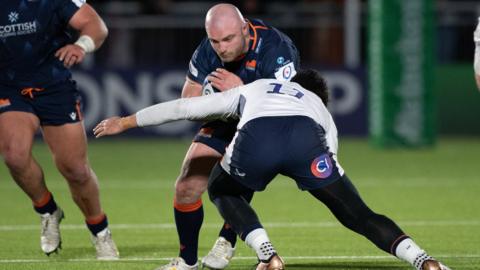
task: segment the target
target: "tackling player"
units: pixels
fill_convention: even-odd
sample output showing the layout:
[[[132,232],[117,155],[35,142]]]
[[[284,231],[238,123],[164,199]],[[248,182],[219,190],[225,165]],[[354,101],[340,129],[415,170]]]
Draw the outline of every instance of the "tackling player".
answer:
[[[41,249],[48,255],[61,249],[61,241],[59,225],[65,215],[46,185],[42,169],[32,155],[32,147],[35,134],[40,128],[45,141],[49,147],[57,167],[68,183],[73,199],[85,217],[86,224],[91,233],[98,260],[118,259],[118,252],[109,230],[107,218],[100,205],[97,177],[91,168],[87,158],[87,144],[81,111],[81,98],[68,68],[83,61],[85,55],[100,47],[109,32],[97,13],[83,0],[10,0],[3,1],[0,13],[0,153],[14,180],[32,201],[35,211],[41,216]],[[67,28],[77,30],[80,36],[75,43],[71,44]]]
[[[222,91],[262,78],[276,78],[280,80],[288,80],[294,76],[299,62],[299,58],[297,50],[288,37],[276,29],[265,24],[258,20],[246,20],[235,6],[228,4],[219,4],[212,7],[206,14],[205,25],[207,36],[200,44],[194,53],[189,64],[188,74],[182,92],[182,97],[202,96],[202,88],[207,92],[215,88]],[[180,243],[179,257],[168,264],[162,269],[198,269],[197,258],[199,232],[203,221],[203,210],[201,196],[207,188],[208,177],[213,166],[221,157],[235,132],[236,122],[214,121],[205,124],[195,137],[185,157],[181,170],[175,185],[174,210],[175,221]],[[215,269],[222,269],[226,267],[233,255],[236,238],[236,234],[228,225],[224,225],[214,246],[207,256],[202,259],[203,265]]]
[[[257,253],[259,262],[256,270],[284,270],[284,264],[269,239],[255,212],[250,206],[246,198],[256,191],[262,191],[279,173],[295,180],[299,189],[307,191],[328,207],[337,219],[346,227],[364,236],[382,250],[408,262],[418,270],[450,270],[430,256],[409,237],[388,217],[375,213],[366,205],[338,162],[337,155],[338,144],[336,127],[332,117],[326,107],[328,100],[328,92],[325,81],[315,70],[300,71],[289,83],[271,79],[264,79],[221,93],[208,96],[177,100],[148,107],[132,115],[123,118],[115,117],[104,120],[95,127],[94,132],[97,137],[119,133],[131,127],[157,125],[176,120],[185,119],[194,120],[230,117],[240,118],[233,141],[227,148],[222,160],[217,162],[210,176],[208,189],[210,197],[227,223],[231,225],[242,240]]]

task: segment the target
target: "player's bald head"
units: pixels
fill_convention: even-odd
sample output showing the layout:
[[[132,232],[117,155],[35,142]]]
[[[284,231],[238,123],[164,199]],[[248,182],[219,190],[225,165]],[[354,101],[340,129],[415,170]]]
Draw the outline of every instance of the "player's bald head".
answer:
[[[239,29],[245,24],[245,20],[238,8],[231,4],[223,3],[216,5],[209,9],[206,15],[205,22],[205,27],[208,33],[210,31],[215,31],[219,29],[230,28],[234,28]]]
[[[248,51],[249,31],[247,23],[239,10],[234,5],[223,3],[214,6],[206,13],[205,26],[208,38],[213,48],[222,61],[229,62],[236,60]]]

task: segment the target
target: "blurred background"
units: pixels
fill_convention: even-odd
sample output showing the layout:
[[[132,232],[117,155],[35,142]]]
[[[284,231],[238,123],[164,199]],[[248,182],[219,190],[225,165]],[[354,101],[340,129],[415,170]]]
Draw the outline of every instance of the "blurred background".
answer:
[[[391,89],[378,89],[370,82],[377,80],[371,76],[379,76],[388,81],[396,81],[388,76],[388,71],[379,71],[375,58],[375,37],[371,34],[379,25],[384,36],[392,35],[398,37],[403,32],[407,42],[419,36],[421,44],[419,62],[410,62],[409,66],[422,65],[422,97],[427,100],[420,114],[429,115],[421,124],[427,131],[420,135],[428,138],[412,144],[432,144],[438,135],[480,136],[480,93],[475,87],[472,68],[474,47],[472,37],[480,11],[480,1],[428,0],[390,1],[382,0],[335,0],[271,1],[248,0],[244,1],[225,1],[237,5],[246,18],[258,18],[288,34],[299,48],[302,66],[319,68],[327,79],[332,90],[333,98],[330,109],[336,120],[341,135],[365,137],[372,132],[372,121],[376,121],[374,113],[389,114],[389,100],[382,102],[385,110],[378,109],[371,91],[382,91],[387,94]],[[110,34],[104,46],[75,69],[74,75],[84,96],[87,128],[91,128],[96,122],[108,116],[132,113],[145,106],[179,97],[191,55],[201,40],[205,37],[204,18],[206,11],[217,2],[203,1],[144,0],[139,1],[90,0],[89,2],[103,18],[107,24]],[[149,129],[133,131],[129,135],[148,135],[189,138],[196,130],[197,124],[185,121]],[[405,41],[378,39],[386,55]],[[414,54],[407,52],[407,56],[400,56],[395,59],[384,57],[380,59],[384,63],[394,62]],[[388,132],[382,136],[396,137]],[[382,88],[394,87],[387,84]],[[408,129],[418,129],[414,125]],[[390,72],[397,72],[394,67]],[[417,72],[414,67],[410,72]],[[406,78],[410,76],[407,69]]]

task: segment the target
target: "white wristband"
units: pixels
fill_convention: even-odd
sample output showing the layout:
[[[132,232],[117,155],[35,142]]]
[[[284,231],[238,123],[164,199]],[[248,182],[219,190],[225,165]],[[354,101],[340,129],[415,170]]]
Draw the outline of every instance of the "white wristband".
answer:
[[[95,49],[95,44],[93,40],[90,36],[86,35],[83,35],[78,38],[78,39],[74,44],[80,47],[87,53],[93,52]]]

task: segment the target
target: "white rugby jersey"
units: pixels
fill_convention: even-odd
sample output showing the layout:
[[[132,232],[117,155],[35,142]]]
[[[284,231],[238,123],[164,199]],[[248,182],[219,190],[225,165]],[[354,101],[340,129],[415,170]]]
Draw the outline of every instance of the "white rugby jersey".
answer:
[[[290,116],[306,116],[312,119],[323,127],[326,133],[326,141],[331,152],[336,154],[338,146],[337,137],[337,130],[331,115],[322,101],[317,95],[303,88],[299,84],[292,82],[283,82],[273,79],[260,79],[249,84],[234,88],[225,92],[197,97],[179,99],[151,106],[136,113],[137,125],[144,126],[157,125],[172,121],[185,119],[192,120],[207,120],[223,118],[235,118],[240,119],[237,128],[241,129],[245,123],[259,117]]]

